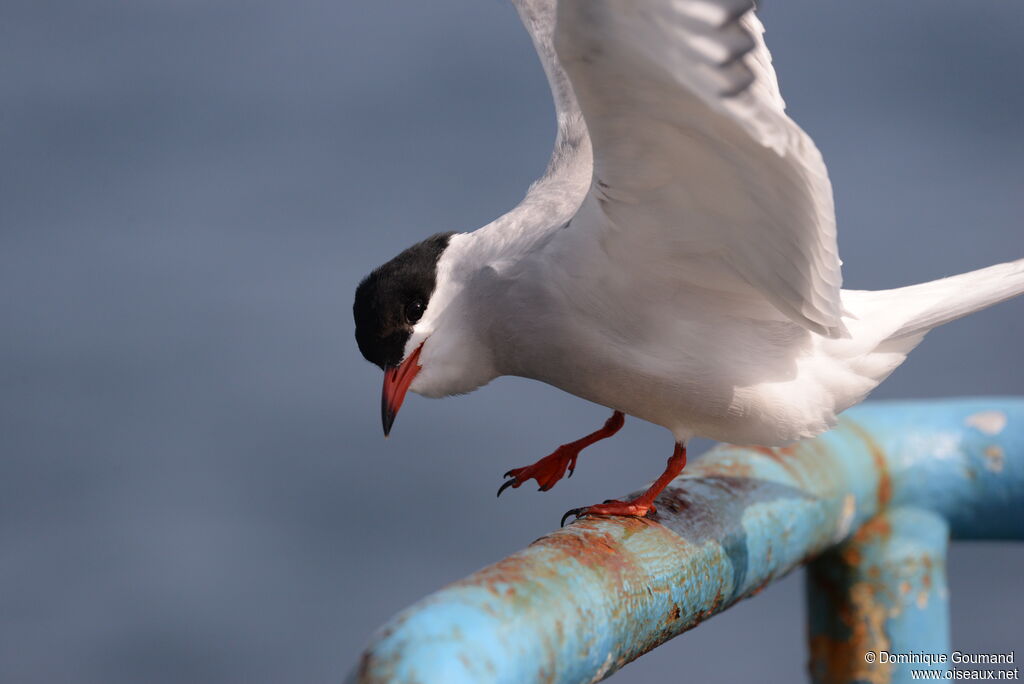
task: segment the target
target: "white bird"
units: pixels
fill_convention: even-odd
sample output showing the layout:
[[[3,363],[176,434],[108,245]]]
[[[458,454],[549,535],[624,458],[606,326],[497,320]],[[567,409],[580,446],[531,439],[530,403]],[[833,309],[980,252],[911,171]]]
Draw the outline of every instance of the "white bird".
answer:
[[[668,428],[677,442],[665,472],[641,497],[572,510],[567,514],[646,515],[656,496],[685,466],[687,440],[699,436],[738,444],[781,445],[821,433],[835,424],[837,414],[862,400],[895,369],[932,328],[1024,292],[1024,259],[899,290],[842,291],[831,185],[821,155],[811,139],[787,114],[752,0],[513,0],[540,56],[554,96],[559,129],[548,169],[514,210],[472,233],[435,235],[375,270],[357,288],[354,309],[357,342],[364,356],[385,370],[382,410],[386,434],[408,389],[431,398],[469,392],[504,374],[533,378],[614,410],[604,427],[527,467],[510,470],[500,491],[535,479],[544,491],[573,469],[580,449],[619,430],[625,413]]]

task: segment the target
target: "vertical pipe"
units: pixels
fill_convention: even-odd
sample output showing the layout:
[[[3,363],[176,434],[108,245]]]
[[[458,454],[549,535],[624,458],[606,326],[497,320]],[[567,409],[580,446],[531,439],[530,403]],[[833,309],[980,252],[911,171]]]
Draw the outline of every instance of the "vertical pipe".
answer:
[[[443,684],[489,682],[575,684],[603,679],[647,651],[760,590],[795,567],[826,553],[809,571],[811,670],[816,682],[907,682],[910,669],[942,671],[925,663],[892,663],[879,653],[945,653],[948,647],[944,555],[947,533],[956,539],[1024,539],[1024,397],[918,402],[879,402],[850,409],[831,433],[785,448],[719,446],[694,463],[657,499],[658,512],[646,518],[585,517],[407,608],[378,631],[348,681],[363,684]],[[865,662],[869,650],[878,667]]]
[[[872,519],[845,543],[808,564],[807,587],[811,679],[817,684],[885,683],[910,681],[912,669],[945,669],[949,665],[928,663],[928,654],[947,654],[950,640],[945,561],[949,532],[948,523],[935,513],[921,509],[907,507],[893,509]]]

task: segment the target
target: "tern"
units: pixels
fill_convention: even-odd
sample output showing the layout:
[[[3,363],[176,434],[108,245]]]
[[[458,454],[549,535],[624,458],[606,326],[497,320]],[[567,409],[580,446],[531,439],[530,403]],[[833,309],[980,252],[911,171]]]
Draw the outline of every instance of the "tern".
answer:
[[[935,327],[1024,292],[1024,259],[913,286],[881,291],[842,290],[831,184],[822,157],[811,138],[788,116],[752,0],[512,0],[539,54],[557,109],[557,136],[548,168],[516,208],[475,232],[432,235],[376,269],[358,285],[354,302],[355,336],[362,356],[383,369],[382,418],[386,436],[408,390],[433,398],[470,392],[505,374],[539,380],[614,411],[602,428],[525,467],[509,470],[498,493],[533,480],[545,491],[574,469],[580,450],[619,431],[626,414],[670,429],[676,443],[663,474],[638,498],[571,509],[566,515],[642,516],[655,509],[655,498],[686,466],[686,443],[696,435],[735,444],[777,446],[814,436],[835,425],[837,414],[865,399]]]

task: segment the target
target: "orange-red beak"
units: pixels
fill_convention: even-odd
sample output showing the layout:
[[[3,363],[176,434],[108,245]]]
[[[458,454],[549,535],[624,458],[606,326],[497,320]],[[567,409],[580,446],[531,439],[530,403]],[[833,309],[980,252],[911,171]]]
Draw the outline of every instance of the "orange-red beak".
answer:
[[[392,425],[403,402],[410,385],[422,367],[418,363],[422,344],[398,366],[385,368],[381,406],[383,429],[385,437],[389,435]]]

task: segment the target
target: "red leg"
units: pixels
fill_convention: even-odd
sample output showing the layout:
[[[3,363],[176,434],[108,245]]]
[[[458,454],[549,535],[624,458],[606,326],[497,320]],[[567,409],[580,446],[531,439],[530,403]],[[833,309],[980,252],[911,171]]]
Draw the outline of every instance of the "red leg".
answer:
[[[587,515],[630,516],[642,517],[650,511],[655,511],[654,500],[680,473],[686,465],[686,449],[683,444],[677,443],[672,456],[668,460],[666,468],[662,475],[641,495],[632,501],[624,501],[612,500],[601,504],[569,510],[562,518],[562,525],[569,516],[574,514],[576,518]]]
[[[555,452],[541,459],[532,465],[508,471],[503,477],[510,478],[498,489],[498,497],[508,487],[517,488],[529,480],[534,479],[539,483],[539,491],[547,491],[564,476],[567,469],[570,477],[574,471],[578,455],[585,448],[600,440],[613,436],[624,425],[624,414],[615,410],[602,428],[578,440],[558,447]]]

